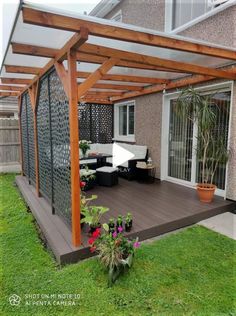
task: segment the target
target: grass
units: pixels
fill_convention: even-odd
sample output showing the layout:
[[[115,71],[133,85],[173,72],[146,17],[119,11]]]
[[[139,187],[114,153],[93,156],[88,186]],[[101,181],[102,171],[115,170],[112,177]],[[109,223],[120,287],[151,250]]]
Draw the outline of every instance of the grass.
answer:
[[[55,315],[117,315],[204,315],[208,316],[235,315],[234,302],[236,298],[235,278],[235,242],[216,233],[199,226],[193,227],[149,244],[143,244],[136,254],[133,268],[119,279],[113,288],[107,288],[106,273],[96,258],[59,268],[50,254],[43,247],[38,236],[31,213],[27,212],[27,208],[14,185],[14,175],[0,175],[1,206],[1,234],[2,256],[1,272],[3,288],[1,299],[3,311],[3,315],[34,315],[38,316]],[[75,306],[38,306],[26,305],[26,294],[59,294],[61,293],[80,294],[80,298]],[[21,297],[21,304],[17,306],[10,306],[8,299],[14,293]]]

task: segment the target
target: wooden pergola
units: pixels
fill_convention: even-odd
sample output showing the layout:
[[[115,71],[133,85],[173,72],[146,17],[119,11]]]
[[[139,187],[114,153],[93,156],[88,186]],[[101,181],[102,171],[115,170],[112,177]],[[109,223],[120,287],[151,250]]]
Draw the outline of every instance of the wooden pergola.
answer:
[[[21,96],[28,91],[34,115],[34,130],[36,189],[38,196],[40,195],[39,186],[38,142],[37,131],[37,104],[40,79],[54,66],[60,79],[69,102],[70,157],[71,187],[72,243],[76,246],[81,244],[80,217],[79,140],[78,102],[105,104],[111,105],[115,102],[144,95],[182,87],[216,79],[236,80],[236,50],[230,48],[212,45],[178,37],[130,26],[123,24],[85,16],[75,16],[67,13],[57,12],[48,9],[27,4],[20,8],[1,72],[0,97],[11,96],[19,97],[19,114],[21,110]],[[54,31],[64,44],[57,43],[59,47],[53,47],[50,41],[50,28]],[[43,36],[40,37],[40,45],[34,45],[42,29],[49,30],[49,35],[43,41]],[[26,59],[21,59],[25,54],[34,60],[35,66],[26,63]],[[32,35],[21,39],[24,34],[24,26],[27,33]],[[172,56],[172,58],[163,58],[163,56]],[[29,25],[33,25],[30,30]]]

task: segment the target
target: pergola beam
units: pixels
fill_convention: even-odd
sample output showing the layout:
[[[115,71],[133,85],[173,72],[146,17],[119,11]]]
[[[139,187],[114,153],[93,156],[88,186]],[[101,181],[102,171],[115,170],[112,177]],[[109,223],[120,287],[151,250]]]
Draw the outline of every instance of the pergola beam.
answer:
[[[5,85],[1,85],[0,83],[0,90],[15,91],[22,91],[23,87],[21,86],[17,86]]]
[[[80,51],[84,53],[94,54],[99,56],[117,58],[122,58],[122,60],[133,61],[135,62],[152,66],[158,66],[171,69],[178,71],[183,71],[187,73],[206,75],[210,75],[218,78],[231,79],[236,80],[236,75],[232,73],[223,71],[225,70],[215,69],[211,68],[193,64],[171,60],[140,54],[119,50],[98,45],[88,44],[84,44],[80,47]]]
[[[39,75],[41,70],[41,68],[35,67],[22,66],[16,65],[5,65],[5,68],[6,72],[11,73],[15,73],[28,74]]]
[[[82,96],[79,101],[83,103],[90,103],[103,104],[112,105],[113,103],[113,102],[107,99],[94,98],[86,97],[83,98]]]
[[[14,92],[0,91],[0,97],[16,96],[19,96],[19,92]]]
[[[94,72],[83,82],[79,85],[78,90],[78,98],[79,98],[85,94],[90,88],[92,88],[95,83],[102,78],[102,76],[108,72],[118,61],[120,59],[116,58],[110,58],[110,59],[106,61]],[[76,75],[77,77],[77,74]]]
[[[51,58],[55,58],[59,52],[61,50],[57,49],[56,49],[38,46],[26,44],[16,43],[12,43],[12,52],[15,54],[34,56]],[[122,67],[140,69],[152,70],[157,71],[161,71],[174,72],[175,70],[154,66],[142,64],[136,62],[130,61],[120,60],[117,64],[117,66]],[[105,62],[108,58],[109,57],[105,57],[86,53],[78,53],[77,56],[77,60],[82,62],[91,63],[101,64]]]
[[[111,97],[111,99],[110,100],[114,102],[131,98],[154,93],[160,92],[165,90],[169,90],[183,87],[200,83],[212,80],[216,79],[214,78],[216,77],[200,75],[196,75],[190,77],[179,79],[175,81],[171,81],[170,83],[161,85],[155,85],[145,88],[141,91],[139,92],[135,92],[137,91],[131,92],[123,93],[121,97],[117,96]]]
[[[116,26],[110,25],[104,25],[96,22],[88,21],[82,19],[64,16],[61,15],[28,8],[23,8],[23,19],[24,23],[65,30],[74,32],[78,32],[82,26],[87,27],[92,35],[103,37],[135,43],[143,44],[151,46],[166,48],[176,50],[193,53],[206,55],[216,57],[224,58],[232,60],[236,60],[236,52],[225,48],[214,47],[204,44],[193,43],[187,40],[172,38],[166,36],[131,30]]]
[[[2,77],[0,78],[2,83],[5,84],[16,84],[27,85],[31,83],[31,79],[15,78],[8,78]]]
[[[110,84],[102,83],[98,83],[94,85],[93,88],[102,89],[120,90],[124,90],[122,91],[128,90],[139,91],[143,88],[142,86],[126,85]]]
[[[115,81],[128,82],[139,83],[156,84],[160,84],[167,83],[171,80],[167,79],[161,78],[155,78],[139,76],[114,74],[106,74],[100,79],[102,80]],[[77,72],[78,79],[79,78],[86,78],[92,73],[90,72]]]

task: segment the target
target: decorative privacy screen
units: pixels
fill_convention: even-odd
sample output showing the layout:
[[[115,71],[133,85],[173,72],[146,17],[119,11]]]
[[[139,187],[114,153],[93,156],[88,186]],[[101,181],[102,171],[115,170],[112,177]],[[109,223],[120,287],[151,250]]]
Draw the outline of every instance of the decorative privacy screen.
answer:
[[[29,95],[28,93],[27,93],[22,96],[21,119],[22,140],[23,152],[23,171],[24,173],[32,183],[35,183],[35,152],[34,145],[35,147],[34,138],[34,117],[32,108]]]
[[[64,218],[68,224],[71,222],[70,188],[70,143],[69,130],[69,109],[68,100],[64,92],[63,87],[57,75],[55,69],[43,77],[40,83],[37,113],[38,141],[39,163],[39,172],[40,190],[41,194],[47,198],[51,203],[55,212]]]
[[[79,119],[80,139],[85,140],[89,140],[93,143],[112,143],[113,133],[113,106],[109,105],[97,104],[79,104]]]
[[[70,144],[69,121],[69,103],[60,80],[54,68],[53,69],[40,79],[36,111],[37,123],[38,157],[39,167],[39,188],[40,192],[50,203],[54,212],[59,215],[69,224],[71,224],[71,190],[70,167]],[[113,134],[113,107],[109,105],[91,104],[79,105],[79,113],[80,139],[90,140],[94,143],[111,143]],[[29,95],[25,94],[22,99],[21,121],[22,133],[23,157],[23,164],[24,174],[35,184],[35,155],[34,132],[34,114],[31,107]]]

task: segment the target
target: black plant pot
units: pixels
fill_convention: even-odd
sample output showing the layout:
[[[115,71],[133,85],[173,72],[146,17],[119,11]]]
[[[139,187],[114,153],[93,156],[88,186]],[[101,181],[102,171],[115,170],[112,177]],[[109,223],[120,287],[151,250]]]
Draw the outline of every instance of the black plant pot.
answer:
[[[125,224],[125,230],[126,232],[130,232],[132,228],[132,219],[130,222],[126,223]]]
[[[115,231],[115,224],[108,224],[109,228],[109,233],[114,233]]]

